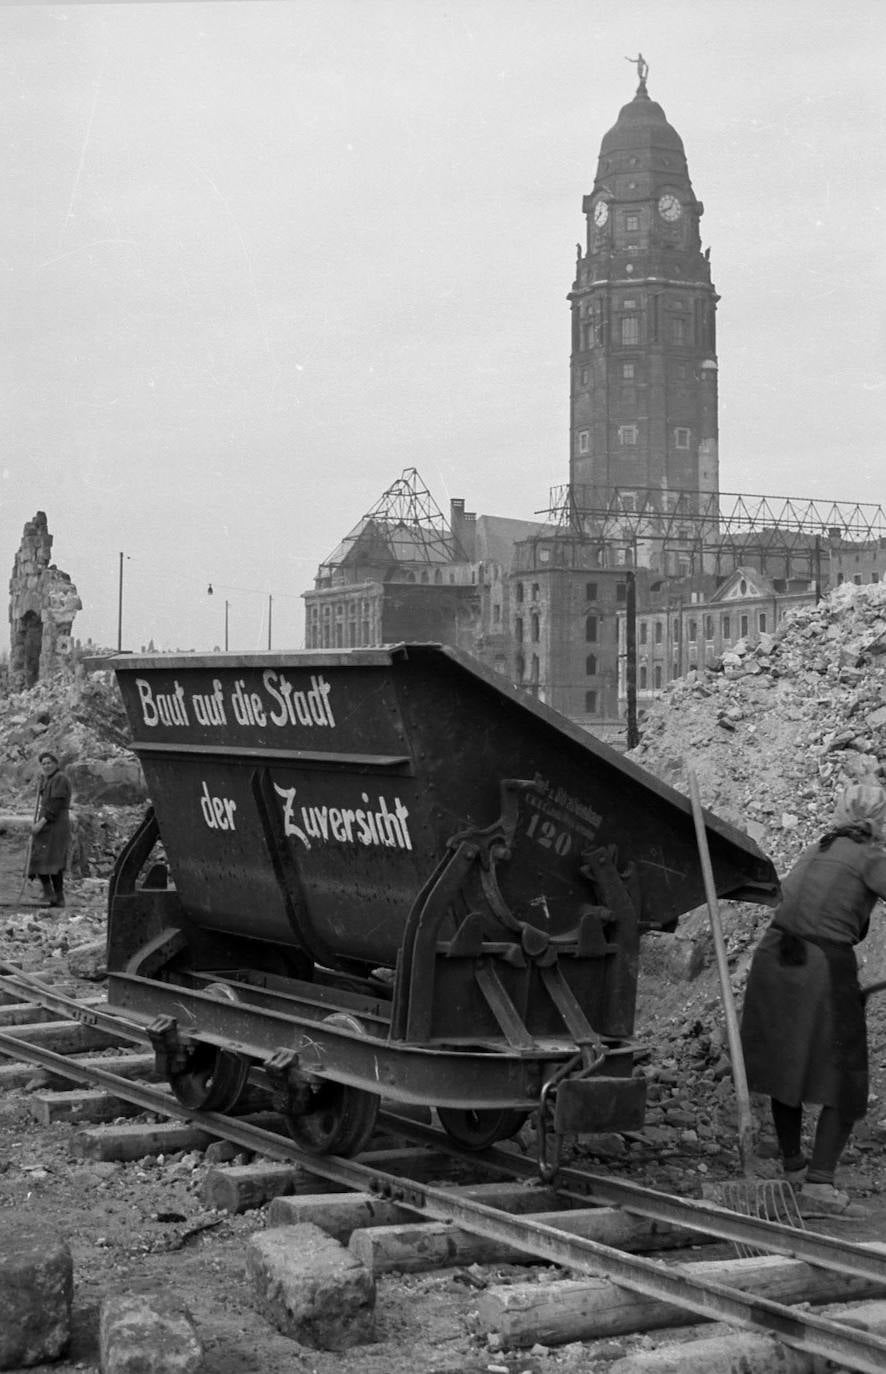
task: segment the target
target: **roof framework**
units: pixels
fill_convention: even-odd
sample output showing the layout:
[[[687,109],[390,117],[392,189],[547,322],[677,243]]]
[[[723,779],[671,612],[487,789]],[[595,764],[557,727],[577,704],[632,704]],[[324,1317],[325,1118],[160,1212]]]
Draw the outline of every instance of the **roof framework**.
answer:
[[[415,467],[405,469],[341,542],[321,567],[321,572],[333,570],[359,557],[361,549],[383,550],[392,562],[434,564],[464,561],[465,555],[451,529]]]

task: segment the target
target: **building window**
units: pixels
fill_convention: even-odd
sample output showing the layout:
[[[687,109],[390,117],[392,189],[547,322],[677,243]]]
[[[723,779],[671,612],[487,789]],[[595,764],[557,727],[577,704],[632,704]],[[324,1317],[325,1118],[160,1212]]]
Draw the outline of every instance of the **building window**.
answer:
[[[679,669],[679,663],[677,660],[673,660],[671,674],[672,679],[676,679],[680,676]]]
[[[765,634],[767,627],[767,620],[765,611],[758,614],[758,631]]]
[[[538,600],[540,588],[540,584],[534,583],[531,589],[531,598],[534,602]]]
[[[627,591],[626,583],[622,582],[618,582],[616,585],[616,602],[625,602]]]
[[[691,619],[688,623],[688,637],[690,642],[695,642],[697,638],[697,622]]]
[[[861,574],[855,574],[853,577],[853,582],[857,585],[862,585],[862,578]]]
[[[628,213],[625,218],[625,228],[627,233],[638,232],[640,227],[640,218],[638,214]]]
[[[595,714],[597,710],[597,691],[592,689],[585,692],[585,711],[589,714]]]
[[[673,344],[681,345],[686,342],[686,322],[681,318],[676,318],[672,320],[672,327],[671,331]]]
[[[672,630],[672,638],[674,644],[679,644],[681,636],[681,623],[679,617],[674,619]]]
[[[645,690],[647,687],[647,668],[645,665],[641,665],[639,671],[639,685],[641,690]]]
[[[533,653],[531,663],[531,676],[532,684],[537,687],[539,680],[540,673],[539,670],[539,656]]]
[[[533,642],[538,642],[539,638],[539,617],[537,613],[533,612],[531,616],[531,638]]]
[[[525,671],[525,660],[523,654],[518,654],[516,658],[515,665],[516,678],[519,683],[523,680]]]
[[[590,447],[590,441],[589,431],[583,430],[578,433],[578,450],[580,454],[588,454]]]
[[[843,584],[844,580],[844,576],[842,572],[838,572],[836,580],[838,586],[839,585]]]
[[[675,429],[675,447],[680,450],[688,450],[690,446],[690,429],[679,427]]]
[[[595,654],[589,654],[586,659],[586,676],[592,676],[596,675],[597,669],[597,660]]]
[[[594,615],[590,615],[586,617],[586,632],[585,634],[586,642],[597,642],[598,628],[598,618]]]
[[[705,618],[705,637],[707,641],[712,641],[714,636],[714,620],[712,615],[707,615]]]
[[[654,686],[656,690],[660,690],[662,686],[662,670],[661,665],[654,665]]]
[[[633,315],[627,315],[622,317],[621,324],[621,343],[624,345],[637,345],[639,342],[639,320],[637,316]]]
[[[740,633],[742,637],[747,636],[749,623],[748,616],[745,614],[740,617]]]
[[[871,583],[874,584],[879,583],[880,579],[880,574],[876,571],[872,571],[871,576]]]
[[[516,585],[516,600],[518,603],[522,603],[524,599],[524,587],[522,582],[518,582]]]
[[[639,641],[641,645],[646,645],[648,638],[648,625],[646,621],[642,620],[639,627],[640,633]]]
[[[593,602],[597,600],[597,585],[594,581],[586,584],[586,600],[589,602]]]
[[[581,386],[588,386],[590,379],[590,372],[589,368],[585,367],[581,371]]]
[[[636,446],[638,439],[638,426],[634,424],[626,424],[618,427],[618,435],[619,443],[623,446]]]
[[[514,635],[517,642],[522,642],[523,638],[523,621],[522,617],[516,617],[514,624]]]
[[[434,583],[438,585],[442,583],[443,578],[441,570],[437,569],[434,574]]]
[[[628,380],[633,380],[635,376],[635,364],[632,362],[627,362],[622,365],[622,371],[623,379]]]
[[[724,642],[728,642],[730,638],[730,619],[728,615],[722,616],[721,625],[722,638]]]
[[[655,623],[655,640],[656,644],[662,643],[663,637],[663,629],[662,622],[657,620]]]
[[[493,622],[496,624],[500,623],[501,617],[501,607],[497,602],[493,606]]]

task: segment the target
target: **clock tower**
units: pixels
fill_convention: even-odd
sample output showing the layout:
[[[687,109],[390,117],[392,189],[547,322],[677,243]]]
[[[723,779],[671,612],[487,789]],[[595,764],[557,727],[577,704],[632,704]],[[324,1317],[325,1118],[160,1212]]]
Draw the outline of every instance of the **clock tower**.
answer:
[[[682,141],[646,88],[647,64],[637,58],[639,82],[635,95],[602,140],[593,191],[582,200],[587,225],[585,245],[578,245],[575,281],[569,294],[572,315],[570,480],[576,505],[587,511],[607,506],[618,490],[630,510],[635,502],[665,510],[673,507],[676,491],[694,493],[692,504],[716,494],[719,486],[715,317],[717,294],[711,281],[709,250],[702,251],[699,228],[703,207],[692,188]]]

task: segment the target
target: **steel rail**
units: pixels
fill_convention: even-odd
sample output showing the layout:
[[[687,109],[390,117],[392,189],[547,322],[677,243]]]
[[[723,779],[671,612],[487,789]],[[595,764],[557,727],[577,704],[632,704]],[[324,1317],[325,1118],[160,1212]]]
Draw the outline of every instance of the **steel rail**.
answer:
[[[803,1230],[759,1217],[746,1216],[707,1200],[683,1198],[627,1181],[572,1167],[558,1169],[554,1182],[558,1192],[577,1201],[612,1204],[643,1217],[823,1267],[886,1286],[886,1255],[818,1232]],[[538,1177],[534,1160],[503,1147],[469,1152],[458,1147],[447,1134],[398,1115],[396,1104],[383,1116],[409,1139],[470,1163],[485,1164],[528,1180]],[[0,984],[40,993],[49,1009],[62,1010],[88,1025],[119,1032],[120,1036],[149,1046],[146,1030],[115,1015],[86,1008],[67,995],[56,993],[33,977],[19,970],[12,976],[0,976]],[[117,1096],[127,1099],[127,1080],[115,1079],[109,1086],[121,1085]],[[50,1067],[61,1073],[61,1067],[72,1061],[61,1055]],[[26,1040],[17,1041],[22,1048],[32,1049]],[[178,1102],[164,1095],[162,1102]],[[53,1054],[33,1046],[35,1052]],[[165,1110],[149,1106],[145,1110]]]
[[[830,1236],[757,1217],[743,1215],[705,1199],[685,1198],[605,1175],[572,1167],[559,1168],[552,1183],[558,1193],[575,1201],[611,1204],[648,1219],[695,1231],[882,1284],[886,1282],[886,1249],[880,1252]],[[538,1178],[533,1159],[500,1146],[474,1152],[467,1152],[436,1131],[417,1122],[397,1116],[396,1110],[384,1114],[384,1119],[416,1143],[425,1144],[464,1161],[472,1160],[508,1171],[524,1180]]]
[[[316,1175],[349,1188],[388,1198],[422,1215],[458,1224],[462,1228],[542,1258],[573,1271],[604,1278],[654,1300],[664,1302],[703,1317],[775,1335],[789,1346],[830,1359],[862,1374],[881,1374],[886,1365],[886,1339],[758,1296],[749,1297],[735,1288],[691,1275],[681,1267],[625,1253],[594,1241],[563,1233],[528,1216],[514,1216],[457,1195],[446,1189],[419,1184],[335,1155],[319,1157],[302,1153],[283,1136],[214,1112],[188,1111],[166,1094],[121,1079],[98,1068],[71,1065],[65,1057],[0,1032],[0,1051],[107,1087],[147,1110],[203,1126],[209,1133],[279,1161],[301,1165]]]

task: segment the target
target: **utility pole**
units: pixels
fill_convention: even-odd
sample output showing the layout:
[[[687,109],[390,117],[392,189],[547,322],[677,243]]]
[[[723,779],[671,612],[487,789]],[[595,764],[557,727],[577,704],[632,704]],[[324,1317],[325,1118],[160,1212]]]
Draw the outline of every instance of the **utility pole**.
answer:
[[[121,550],[119,554],[118,598],[118,623],[117,646],[118,653],[122,651],[122,621],[123,599],[123,568],[124,554]]]
[[[226,598],[225,603],[224,632],[224,648],[227,653],[229,646],[229,602]]]
[[[626,684],[627,706],[627,749],[633,749],[639,742],[639,735],[637,717],[637,693],[636,614],[636,581],[634,572],[630,570],[627,574],[626,603]]]
[[[268,650],[271,650],[272,644],[272,608],[273,598],[271,594],[269,594],[268,601],[268,640],[267,644]]]

